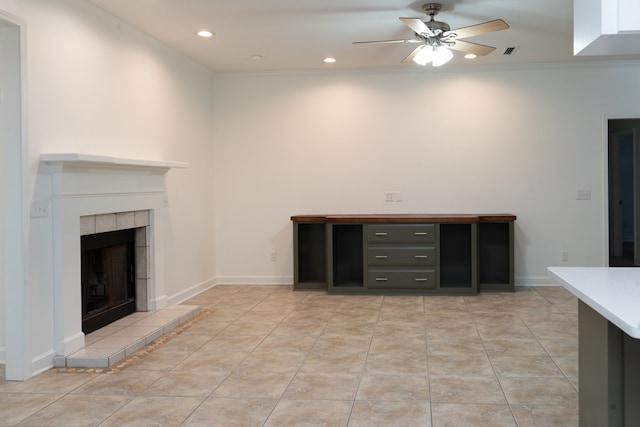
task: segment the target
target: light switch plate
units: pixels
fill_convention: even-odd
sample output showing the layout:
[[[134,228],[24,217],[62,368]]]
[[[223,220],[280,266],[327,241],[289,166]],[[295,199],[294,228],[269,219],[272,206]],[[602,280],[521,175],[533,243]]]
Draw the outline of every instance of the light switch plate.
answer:
[[[30,211],[30,218],[47,218],[49,214],[49,204],[48,200],[35,200],[31,202]]]
[[[582,190],[577,190],[576,196],[576,200],[591,200],[591,190],[589,189],[584,189]]]

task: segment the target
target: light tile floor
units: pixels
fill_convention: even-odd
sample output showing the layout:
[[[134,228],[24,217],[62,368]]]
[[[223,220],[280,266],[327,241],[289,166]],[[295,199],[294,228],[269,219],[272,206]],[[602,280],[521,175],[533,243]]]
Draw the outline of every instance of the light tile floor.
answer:
[[[578,426],[577,300],[560,287],[519,288],[516,293],[485,293],[472,297],[329,296],[322,292],[295,292],[286,286],[217,286],[186,302],[212,312],[119,373],[90,373],[46,372],[24,382],[0,381],[0,425],[7,426],[344,426],[456,426]]]

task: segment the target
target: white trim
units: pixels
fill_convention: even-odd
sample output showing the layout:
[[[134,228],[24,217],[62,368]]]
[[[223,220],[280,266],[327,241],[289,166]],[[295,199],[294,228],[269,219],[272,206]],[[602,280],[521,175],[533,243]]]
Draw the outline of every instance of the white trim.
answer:
[[[53,363],[52,363],[54,355],[54,350],[49,351],[41,354],[34,357],[31,361],[31,371],[34,376],[40,373],[47,371],[53,367]]]
[[[293,286],[293,276],[218,276],[212,281],[207,282],[215,282],[212,286],[223,285],[288,285]],[[541,286],[558,285],[549,276],[528,276],[524,277],[515,277],[515,286]]]
[[[534,276],[530,277],[515,277],[515,286],[543,286],[558,285],[551,277],[547,276]]]
[[[10,183],[3,194],[3,211],[0,216],[3,239],[2,279],[0,283],[3,287],[4,299],[4,306],[2,310],[4,316],[5,376],[7,380],[23,380],[31,377],[29,329],[30,321],[29,298],[27,281],[28,261],[27,253],[28,243],[27,223],[25,214],[28,210],[24,195],[29,193],[25,188],[28,152],[27,146],[26,105],[26,47],[25,22],[21,19],[0,10],[0,19],[10,24],[2,30],[10,35],[12,31],[18,31],[17,40],[18,46],[13,46],[19,55],[18,64],[19,84],[16,102],[20,102],[19,111],[19,136],[3,144],[6,155],[3,160],[1,184]]]
[[[121,158],[109,156],[77,153],[51,153],[40,155],[40,161],[45,163],[60,164],[74,164],[99,167],[102,166],[110,168],[119,166],[124,167],[133,167],[134,169],[147,168],[167,169],[176,168],[187,168],[189,164],[185,162],[169,161],[162,161],[138,159]]]
[[[156,311],[163,308],[168,306],[168,302],[167,304],[168,299],[166,295],[162,295],[157,298],[150,298],[149,300],[149,304],[148,311]]]
[[[78,332],[74,334],[63,338],[59,344],[57,345],[57,349],[60,353],[65,355],[73,352],[80,348],[84,347],[85,343],[85,334],[81,332]],[[52,357],[55,355],[55,351],[51,351]]]
[[[293,276],[218,276],[216,279],[216,284],[221,285],[289,285],[293,286]]]
[[[199,283],[175,294],[167,298],[167,302],[168,306],[176,305],[181,303],[211,288],[216,286],[216,282],[215,278],[211,278],[207,280]]]
[[[433,67],[429,70],[429,74],[444,73],[467,73],[471,72],[480,73],[491,73],[507,71],[523,71],[576,68],[593,67],[603,68],[610,67],[615,68],[638,64],[638,60],[632,59],[614,59],[598,60],[591,57],[574,57],[568,61],[532,63],[476,64],[451,64],[446,67]],[[420,67],[388,67],[383,66],[363,69],[353,69],[337,68],[330,70],[326,69],[300,70],[226,71],[220,71],[216,73],[216,78],[242,78],[253,79],[266,76],[315,76],[325,77],[329,75],[398,75],[417,74],[424,75],[424,69]]]

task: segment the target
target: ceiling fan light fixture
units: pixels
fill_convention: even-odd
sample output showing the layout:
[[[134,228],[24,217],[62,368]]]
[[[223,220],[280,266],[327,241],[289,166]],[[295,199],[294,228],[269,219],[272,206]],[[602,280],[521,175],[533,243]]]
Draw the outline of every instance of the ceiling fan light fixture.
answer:
[[[497,48],[463,40],[469,37],[505,30],[511,27],[502,19],[496,19],[452,30],[448,24],[444,22],[436,21],[434,17],[439,13],[442,7],[441,3],[427,3],[422,6],[424,12],[431,18],[425,22],[421,18],[413,17],[399,17],[400,22],[413,31],[413,38],[403,39],[380,40],[353,42],[355,44],[384,44],[407,43],[422,43],[400,61],[405,64],[413,62],[423,66],[430,62],[436,67],[441,66],[453,59],[453,54],[452,50],[471,55],[465,55],[465,59],[472,59],[478,56],[488,55]],[[510,54],[509,50],[504,54]]]
[[[414,62],[420,65],[425,66],[432,61],[434,56],[434,52],[433,48],[429,45],[424,45],[413,58]]]
[[[441,45],[433,48],[433,55],[432,66],[437,67],[445,64],[451,60],[454,56],[452,52],[445,46]]]
[[[472,53],[468,53],[464,55],[464,58],[467,59],[473,59],[477,58],[477,55]]]

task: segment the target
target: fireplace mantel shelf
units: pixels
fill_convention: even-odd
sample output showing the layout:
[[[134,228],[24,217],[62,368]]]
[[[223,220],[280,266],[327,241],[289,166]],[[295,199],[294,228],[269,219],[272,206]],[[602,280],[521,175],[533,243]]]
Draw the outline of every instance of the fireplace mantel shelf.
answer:
[[[78,153],[49,153],[47,154],[41,154],[40,158],[41,162],[52,164],[56,164],[85,165],[95,167],[120,167],[146,169],[163,169],[168,170],[174,168],[187,168],[189,163],[174,161],[163,161],[121,158],[108,156],[94,155]]]

